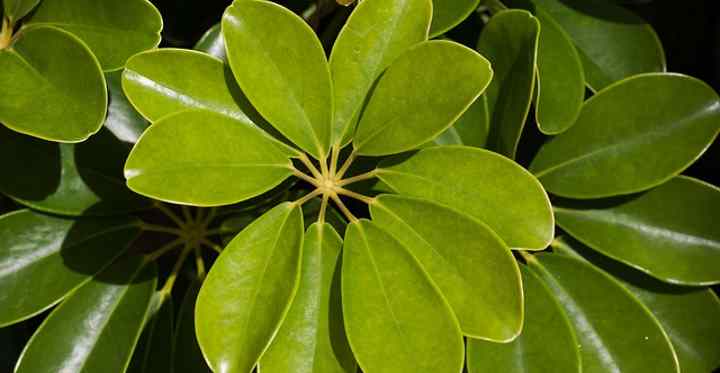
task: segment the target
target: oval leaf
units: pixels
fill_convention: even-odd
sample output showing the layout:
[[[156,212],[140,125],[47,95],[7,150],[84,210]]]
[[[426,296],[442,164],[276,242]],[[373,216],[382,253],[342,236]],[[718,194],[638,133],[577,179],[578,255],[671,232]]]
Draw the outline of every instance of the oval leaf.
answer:
[[[171,115],[159,121],[149,128],[132,150],[125,166],[125,176],[129,187],[138,193],[165,201],[205,206],[230,204],[242,201],[261,194],[278,185],[291,174],[288,149],[249,122],[241,122],[220,114],[204,111],[187,111]]]
[[[284,203],[267,212],[236,236],[225,249],[214,264],[200,291],[195,310],[195,321],[198,340],[204,355],[214,372],[241,372],[250,373],[278,330],[287,312],[297,287],[300,271],[303,237],[302,213],[295,204]]]
[[[514,257],[499,237],[484,224],[465,215],[439,205],[418,199],[391,195],[382,195],[371,206],[371,214],[374,222],[381,226],[411,252],[446,298],[458,319],[463,335],[500,342],[508,342],[519,335],[523,322],[523,298],[520,274]]]
[[[567,373],[581,373],[580,353],[574,332],[566,315],[549,290],[536,275],[521,265],[522,280],[525,298],[525,318],[522,334],[512,342],[503,344],[473,339],[468,339],[467,350],[468,373],[494,372],[517,373],[542,373],[546,372]]]
[[[433,12],[432,23],[429,36],[434,37],[438,36],[451,29],[460,23],[472,13],[480,5],[480,0],[433,0]]]
[[[488,107],[490,112],[491,122],[488,143],[489,147],[510,158],[514,158],[521,134],[528,114],[534,91],[538,42],[540,27],[538,20],[525,10],[505,10],[492,17],[480,34],[477,50],[489,59],[495,72],[494,78],[487,90]]]
[[[122,89],[122,71],[116,71],[105,74],[109,95],[109,103],[107,115],[104,125],[118,140],[132,144],[136,143],[148,125],[144,118],[136,111],[129,101]]]
[[[223,15],[222,29],[227,48],[228,60],[239,85],[257,110],[277,129],[285,136],[317,159],[324,159],[330,145],[333,103],[330,71],[322,46],[312,30],[303,19],[279,5],[266,1],[249,0],[234,2]]]
[[[199,41],[195,45],[193,49],[204,52],[224,62],[227,62],[227,57],[225,44],[221,29],[221,24],[219,23],[213,26],[205,32]]]
[[[678,74],[646,74],[624,80],[605,89],[586,101],[577,122],[572,128],[544,144],[529,167],[549,192],[560,196],[574,198],[599,198],[642,191],[658,185],[678,174],[698,158],[713,141],[720,129],[720,97],[702,81]]]
[[[489,151],[475,148],[458,146],[444,146],[421,150],[400,163],[394,164],[387,162],[381,164],[377,172],[379,178],[400,194],[421,198],[443,204],[469,215],[488,225],[511,248],[519,249],[540,250],[548,246],[553,237],[554,223],[551,207],[547,196],[537,180],[520,166],[511,160]]]
[[[333,48],[330,59],[330,65],[333,81],[335,108],[333,131],[333,140],[345,143],[352,135],[368,94],[379,76],[395,59],[412,46],[427,39],[432,12],[432,0],[365,0],[358,4],[338,36]]]
[[[74,293],[52,312],[35,333],[26,347],[16,367],[15,373],[72,372],[76,373],[113,372],[125,372],[149,312],[157,280],[154,266],[143,267],[145,263],[140,256],[117,262]]]
[[[454,129],[462,144],[464,145],[485,148],[490,129],[490,120],[486,94],[482,94],[455,123],[451,128]]]
[[[178,321],[173,335],[172,370],[173,373],[180,373],[184,372],[193,373],[212,373],[204,358],[196,337],[195,320],[194,318],[197,298],[202,284],[198,281],[195,281],[190,284],[185,294],[178,312]]]
[[[428,41],[416,45],[397,58],[379,80],[360,119],[354,141],[354,146],[359,154],[376,156],[393,154],[413,149],[436,137],[457,120],[487,87],[493,75],[489,62],[479,54],[460,44],[448,41]],[[454,92],[450,96],[438,94],[440,92]],[[450,71],[447,66],[454,66]]]
[[[658,322],[647,309],[629,292],[611,277],[583,261],[560,255],[545,255],[534,256],[529,262],[532,268],[552,291],[558,301],[562,304],[575,329],[580,347],[583,373],[628,372],[670,372],[679,373],[677,358],[668,338]]]
[[[348,226],[343,252],[342,277],[342,294],[346,331],[354,354],[362,370],[366,372],[414,372],[418,373],[461,372],[463,365],[463,341],[459,328],[450,308],[416,260],[403,245],[371,221],[361,220]]]
[[[33,27],[22,30],[10,48],[0,50],[0,84],[3,88],[3,93],[0,97],[0,121],[6,126],[16,131],[43,139],[62,142],[81,142],[99,130],[105,119],[107,102],[107,89],[100,65],[87,47],[76,37],[69,33],[53,27]]]
[[[24,320],[41,312],[59,301],[72,291],[88,281],[121,254],[140,231],[133,220],[125,219],[84,219],[72,220],[45,215],[27,210],[20,210],[0,216],[0,286],[3,290],[0,294],[0,327]],[[28,284],[33,286],[33,291],[28,291]]]
[[[308,228],[303,247],[303,261],[298,289],[288,313],[272,343],[260,362],[260,371],[271,373],[284,373],[288,372],[301,373],[355,373],[357,368],[345,335],[341,306],[340,292],[339,263],[342,240],[329,224],[315,223]]]
[[[3,0],[4,16],[10,19],[11,23],[15,23],[33,10],[41,0]]]
[[[157,47],[161,39],[162,19],[158,10],[147,0],[102,1],[90,0],[43,0],[27,23],[31,25],[47,25],[59,27],[79,37],[88,45],[100,62],[105,71],[121,69],[129,57],[139,52]]]

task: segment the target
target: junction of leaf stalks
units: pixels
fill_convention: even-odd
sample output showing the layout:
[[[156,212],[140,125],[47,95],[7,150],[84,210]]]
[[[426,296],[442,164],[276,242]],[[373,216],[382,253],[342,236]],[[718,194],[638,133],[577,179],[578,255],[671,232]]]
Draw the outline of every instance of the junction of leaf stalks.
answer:
[[[2,20],[2,25],[0,29],[0,50],[7,48],[10,44],[12,40],[13,34],[13,30],[14,26],[6,16]]]

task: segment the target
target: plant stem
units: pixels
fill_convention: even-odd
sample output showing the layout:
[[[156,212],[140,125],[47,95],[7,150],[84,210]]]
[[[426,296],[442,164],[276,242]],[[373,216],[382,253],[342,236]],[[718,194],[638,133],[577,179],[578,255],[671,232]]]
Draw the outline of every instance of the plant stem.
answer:
[[[335,176],[336,179],[342,179],[342,178],[349,168],[352,163],[357,157],[357,151],[354,149],[345,161],[338,172]]]
[[[299,206],[301,206],[305,203],[311,199],[320,195],[324,193],[319,189],[316,189],[310,193],[307,194],[294,202],[293,203]]]
[[[316,179],[321,179],[322,175],[315,166],[305,153],[300,153],[298,159],[306,166]]]
[[[336,189],[336,192],[341,195],[344,195],[348,197],[356,199],[363,202],[367,204],[371,204],[375,202],[375,198],[369,197],[352,191],[347,189],[341,188],[338,189]]]
[[[160,291],[161,294],[169,295],[171,292],[175,282],[178,274],[188,255],[192,249],[187,243],[182,251],[162,289]]]
[[[525,251],[520,250],[518,251],[517,251],[520,255],[526,262],[527,263],[533,263],[537,262],[537,259],[534,258],[532,254],[530,254]]]
[[[181,207],[184,218],[186,223],[189,222],[193,222],[194,220],[194,219],[188,206],[184,205],[181,206]]]
[[[166,206],[161,202],[155,202],[155,207],[159,209],[162,213],[172,220],[176,225],[180,227],[184,225],[184,223],[180,217],[176,214],[170,208]]]
[[[330,177],[334,177],[335,174],[336,176],[338,157],[339,159],[340,147],[339,143],[335,143],[337,144],[334,144],[331,151],[330,168]]]
[[[206,227],[209,226],[213,221],[215,218],[217,213],[217,209],[218,208],[214,207],[212,208],[211,208],[208,214],[205,219],[204,223],[202,224]]]
[[[0,31],[0,50],[7,48],[10,44],[12,39],[14,26],[8,17],[3,17],[2,22],[2,27]]]
[[[339,186],[344,186],[358,182],[374,178],[377,176],[377,169],[374,169],[374,170],[338,181],[337,184]]]
[[[350,222],[357,222],[358,220],[349,210],[342,201],[339,197],[338,195],[333,193],[331,197],[341,211],[347,218]]]
[[[156,232],[172,234],[179,236],[183,235],[183,231],[180,229],[169,227],[159,225],[149,224],[144,222],[140,222],[139,226],[141,230],[152,232]]]
[[[200,243],[206,246],[211,249],[216,251],[218,254],[222,253],[223,248],[214,243],[206,238],[202,238],[200,241]]]
[[[195,258],[198,278],[202,280],[203,279],[205,278],[206,272],[205,264],[199,247],[194,248]]]
[[[324,192],[321,205],[318,218],[318,222],[321,224],[325,224],[325,218],[328,202],[329,196],[326,192],[325,194]]]
[[[235,230],[226,229],[220,228],[216,228],[218,229],[214,229],[206,231],[204,235],[207,237],[213,236],[226,234],[235,232]]]
[[[183,238],[178,238],[168,243],[152,253],[147,255],[147,261],[149,262],[157,260],[157,259],[176,248],[179,245],[183,243]]]
[[[319,184],[317,180],[299,170],[298,170],[293,167],[293,175],[311,184],[316,187],[319,187]]]

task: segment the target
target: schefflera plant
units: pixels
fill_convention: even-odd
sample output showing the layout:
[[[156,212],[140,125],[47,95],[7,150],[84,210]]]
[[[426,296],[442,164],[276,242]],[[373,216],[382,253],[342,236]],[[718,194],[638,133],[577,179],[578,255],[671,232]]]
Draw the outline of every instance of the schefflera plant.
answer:
[[[218,60],[198,52],[164,49],[141,53],[130,60],[123,75],[123,89],[138,111],[152,122],[133,149],[124,168],[128,186],[136,192],[162,201],[199,206],[217,206],[240,202],[259,195],[293,177],[308,187],[305,196],[276,205],[248,226],[230,242],[214,264],[200,290],[195,310],[197,338],[209,366],[216,372],[251,372],[256,365],[264,372],[296,371],[300,366],[314,366],[323,371],[354,371],[356,362],[365,372],[402,371],[424,372],[461,371],[464,365],[464,336],[495,342],[510,342],[522,329],[524,308],[520,270],[510,250],[541,250],[552,241],[554,221],[548,197],[536,178],[509,158],[483,149],[460,146],[429,147],[412,153],[449,128],[484,91],[494,75],[489,62],[474,50],[448,40],[427,41],[433,12],[431,0],[394,1],[366,0],[357,5],[337,39],[328,62],[317,36],[302,19],[279,5],[267,1],[243,0],[230,5],[223,18],[222,29],[230,71]],[[369,196],[353,190],[354,184],[378,178],[391,188],[405,192]],[[319,219],[304,230],[302,205],[320,199]],[[338,232],[325,221],[330,208],[341,210],[349,223],[345,232]],[[367,205],[371,219],[357,218],[345,204],[351,199]],[[353,166],[359,157],[370,160],[387,157],[378,167],[364,173]]]

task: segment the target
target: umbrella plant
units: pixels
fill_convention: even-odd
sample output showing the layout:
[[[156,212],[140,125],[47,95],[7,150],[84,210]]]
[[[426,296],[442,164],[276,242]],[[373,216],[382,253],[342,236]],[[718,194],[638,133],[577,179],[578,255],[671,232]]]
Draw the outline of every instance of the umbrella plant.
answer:
[[[5,1],[0,85],[11,87],[0,100],[0,164],[10,177],[0,180],[0,191],[24,208],[0,216],[0,325],[9,326],[42,314],[46,316],[24,348],[16,372],[202,372],[463,372],[709,372],[720,365],[720,301],[708,286],[720,283],[720,189],[682,173],[710,147],[720,130],[720,96],[703,81],[667,71],[663,49],[651,27],[626,9],[605,1],[521,0],[497,1],[363,0],[341,15],[338,29],[318,35],[306,20],[326,2],[320,2],[301,16],[277,3],[261,0],[236,0],[193,49],[155,48],[159,39],[141,41],[144,27],[155,36],[160,26],[154,9],[142,0],[119,8],[94,2],[45,0],[31,13],[36,1]],[[482,20],[478,38],[470,46],[452,39],[452,30],[468,17]],[[61,69],[46,63],[67,58]]]

